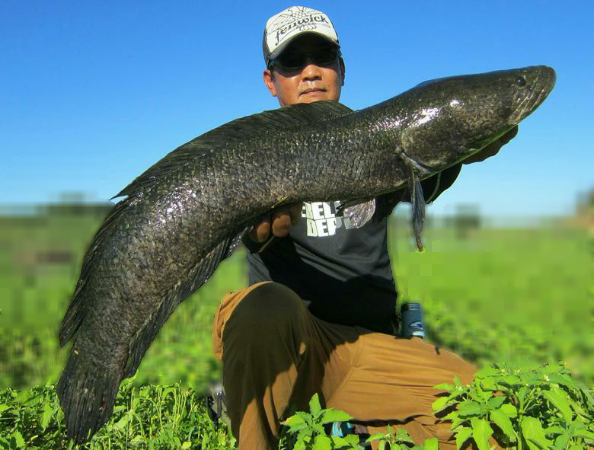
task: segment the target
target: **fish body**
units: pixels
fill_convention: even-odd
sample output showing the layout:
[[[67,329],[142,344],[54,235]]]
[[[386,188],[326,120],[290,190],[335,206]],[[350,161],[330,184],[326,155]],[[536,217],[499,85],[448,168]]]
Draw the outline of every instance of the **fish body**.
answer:
[[[80,443],[89,439],[111,416],[120,380],[133,375],[152,340],[177,305],[205,282],[222,259],[231,254],[244,231],[279,205],[303,201],[342,201],[353,204],[354,219],[361,214],[356,206],[379,195],[393,193],[408,185],[413,193],[419,181],[462,161],[514,127],[541,104],[554,86],[555,72],[545,65],[512,70],[446,78],[425,83],[380,104],[355,112],[335,101],[296,105],[239,119],[212,130],[173,151],[139,177],[118,195],[126,197],[114,206],[85,255],[79,281],[60,331],[61,346],[74,337],[72,349],[57,390],[65,416],[68,435]],[[363,220],[353,220],[361,226],[368,220],[389,214],[392,208],[376,207]],[[415,202],[418,210],[423,194]]]

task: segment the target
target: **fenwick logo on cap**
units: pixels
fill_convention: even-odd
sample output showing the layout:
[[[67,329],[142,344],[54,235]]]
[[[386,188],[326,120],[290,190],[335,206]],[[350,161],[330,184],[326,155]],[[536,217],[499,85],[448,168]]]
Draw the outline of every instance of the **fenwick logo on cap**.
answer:
[[[306,31],[313,31],[318,33],[338,44],[338,38],[330,19],[322,12],[309,8],[301,6],[294,6],[285,10],[270,18],[266,25],[266,43],[270,53],[274,54],[291,38],[296,35]]]

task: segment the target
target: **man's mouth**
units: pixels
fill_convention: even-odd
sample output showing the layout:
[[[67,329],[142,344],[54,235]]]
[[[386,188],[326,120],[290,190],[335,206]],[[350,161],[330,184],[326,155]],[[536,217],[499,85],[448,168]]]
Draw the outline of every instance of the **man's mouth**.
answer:
[[[310,88],[312,89],[307,89],[303,91],[302,91],[300,95],[304,95],[313,93],[322,92],[326,92],[326,89],[320,88]]]

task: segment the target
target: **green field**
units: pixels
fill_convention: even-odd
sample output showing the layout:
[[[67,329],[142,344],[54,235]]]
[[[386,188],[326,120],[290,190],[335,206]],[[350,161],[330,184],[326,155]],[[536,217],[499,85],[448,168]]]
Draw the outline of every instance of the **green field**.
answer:
[[[390,251],[398,288],[403,298],[422,302],[430,339],[478,363],[531,359],[536,362],[567,361],[578,380],[591,386],[594,382],[594,339],[592,332],[592,261],[586,231],[563,226],[553,226],[530,229],[477,229],[461,240],[453,228],[428,228],[424,235],[427,252],[416,253],[411,243],[409,226],[394,218],[390,230]],[[8,387],[22,389],[48,382],[56,382],[68,351],[57,346],[57,331],[73,290],[84,251],[100,222],[101,214],[61,213],[35,217],[0,218],[0,294],[0,389]],[[219,377],[220,366],[211,354],[212,319],[217,306],[224,293],[246,286],[247,281],[244,251],[240,249],[219,267],[215,275],[194,295],[181,304],[160,333],[140,366],[136,382],[169,384],[180,381],[200,392]]]
[[[594,334],[593,249],[586,231],[563,223],[527,229],[473,229],[462,237],[456,228],[429,227],[423,236],[427,252],[414,252],[408,224],[394,217],[390,227],[390,252],[401,300],[419,301],[423,305],[429,340],[450,349],[481,366],[503,361],[515,364],[567,362],[577,384],[590,389],[594,384]],[[56,212],[30,217],[0,217],[0,389],[27,390],[34,386],[57,382],[68,353],[67,348],[59,349],[57,339],[59,325],[70,299],[84,252],[100,222],[104,211],[85,211]],[[220,378],[220,363],[212,356],[211,345],[212,318],[224,293],[247,286],[245,250],[239,249],[198,292],[181,304],[160,333],[144,359],[132,384],[137,389],[147,385],[169,385],[179,382],[180,393],[189,388],[198,395],[207,391],[209,384]],[[230,445],[225,437],[212,430],[210,434]]]

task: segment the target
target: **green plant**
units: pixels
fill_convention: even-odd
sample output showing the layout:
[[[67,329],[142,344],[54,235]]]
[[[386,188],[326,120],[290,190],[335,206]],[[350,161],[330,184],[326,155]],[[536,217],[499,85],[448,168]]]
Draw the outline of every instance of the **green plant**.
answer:
[[[359,436],[352,434],[341,437],[327,434],[327,426],[335,422],[343,422],[354,419],[347,413],[330,408],[322,410],[317,393],[309,401],[310,413],[299,411],[282,423],[287,427],[284,433],[285,437],[281,441],[281,448],[288,450],[362,450]],[[395,434],[389,425],[385,433],[377,433],[369,437],[366,441],[368,443],[379,440],[379,450],[430,450],[438,450],[438,439],[427,439],[423,445],[416,445],[411,448],[408,444],[415,445],[405,429],[399,429]],[[292,440],[286,438],[287,433],[294,435]]]
[[[235,440],[224,426],[216,428],[207,415],[204,399],[191,390],[182,390],[179,384],[166,386],[154,385],[135,387],[131,378],[123,382],[117,397],[113,416],[88,443],[78,446],[66,437],[62,412],[55,391],[55,386],[50,384],[19,392],[10,389],[0,390],[0,449],[90,449],[94,450],[111,449],[192,449],[197,448],[223,450],[234,449]]]
[[[368,443],[379,439],[379,450],[438,450],[438,439],[427,439],[423,445],[415,445],[405,429],[398,429],[395,434],[391,426],[388,426],[386,433],[377,433],[371,436],[367,440]]]
[[[491,436],[506,447],[521,450],[526,449],[579,450],[594,445],[594,400],[590,392],[575,386],[569,372],[564,364],[521,368],[502,364],[495,364],[478,372],[474,381],[468,386],[463,386],[457,378],[454,385],[442,384],[435,387],[448,393],[434,402],[433,407],[436,414],[448,412],[442,420],[451,420],[458,449],[471,438],[480,450],[488,450]]]
[[[299,411],[282,423],[288,427],[287,432],[295,435],[293,450],[304,450],[359,449],[359,438],[355,435],[348,435],[344,437],[332,436],[327,436],[324,425],[336,422],[345,422],[353,418],[344,412],[335,410],[331,408],[327,409],[322,409],[319,401],[318,395],[315,393],[309,403],[310,413]]]

